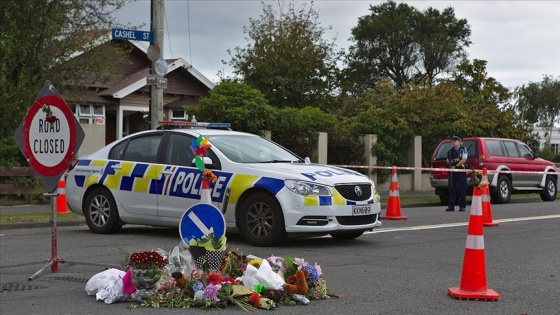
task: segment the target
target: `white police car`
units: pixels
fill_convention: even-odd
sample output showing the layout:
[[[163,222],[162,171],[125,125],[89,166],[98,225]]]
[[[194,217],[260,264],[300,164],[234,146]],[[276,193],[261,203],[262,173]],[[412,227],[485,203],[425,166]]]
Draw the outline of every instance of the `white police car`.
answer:
[[[273,142],[256,135],[223,129],[213,129],[212,123],[197,123],[209,128],[200,128],[144,131],[128,136],[113,143],[88,156],[80,158],[68,175],[66,185],[67,202],[71,211],[84,215],[89,228],[96,233],[115,233],[125,224],[178,227],[183,213],[192,206],[200,202],[201,172],[194,164],[194,154],[190,147],[192,140],[202,136],[208,139],[212,146],[204,159],[205,167],[212,170],[218,180],[210,186],[212,204],[222,211],[228,229],[236,229],[241,232],[246,240],[255,246],[269,246],[277,244],[290,234],[318,235],[329,234],[336,239],[353,239],[380,225],[380,199],[373,182],[369,177],[348,169],[309,163]]]

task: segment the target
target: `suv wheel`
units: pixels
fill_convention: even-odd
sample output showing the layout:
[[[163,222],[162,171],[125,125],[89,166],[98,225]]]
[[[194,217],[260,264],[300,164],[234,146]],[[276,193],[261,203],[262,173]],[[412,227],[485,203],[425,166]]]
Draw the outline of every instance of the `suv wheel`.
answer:
[[[540,194],[542,200],[545,201],[553,201],[556,199],[557,193],[557,185],[556,181],[554,177],[550,175],[546,177],[545,185],[542,192]]]
[[[509,202],[511,197],[512,189],[511,183],[508,177],[504,175],[500,175],[498,179],[496,192],[492,195],[492,200],[499,204],[504,204]]]

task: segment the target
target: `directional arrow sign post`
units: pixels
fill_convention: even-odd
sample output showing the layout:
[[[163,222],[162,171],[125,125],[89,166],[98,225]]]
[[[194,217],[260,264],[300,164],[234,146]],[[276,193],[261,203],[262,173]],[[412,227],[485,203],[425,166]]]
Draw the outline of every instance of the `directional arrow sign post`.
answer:
[[[189,208],[182,216],[179,227],[180,236],[184,243],[188,245],[190,240],[193,239],[197,240],[213,231],[215,238],[218,239],[225,235],[225,220],[219,209],[212,205],[203,203],[199,203]]]

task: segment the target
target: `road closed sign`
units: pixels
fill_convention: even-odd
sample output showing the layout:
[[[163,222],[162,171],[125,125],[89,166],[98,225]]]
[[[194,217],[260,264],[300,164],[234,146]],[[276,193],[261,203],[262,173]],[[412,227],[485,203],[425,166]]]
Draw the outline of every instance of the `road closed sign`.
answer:
[[[47,191],[51,192],[56,190],[60,176],[64,173],[82,143],[84,136],[84,132],[71,110],[51,83],[47,80],[45,85],[21,122],[14,136],[19,148],[31,166],[40,177]]]

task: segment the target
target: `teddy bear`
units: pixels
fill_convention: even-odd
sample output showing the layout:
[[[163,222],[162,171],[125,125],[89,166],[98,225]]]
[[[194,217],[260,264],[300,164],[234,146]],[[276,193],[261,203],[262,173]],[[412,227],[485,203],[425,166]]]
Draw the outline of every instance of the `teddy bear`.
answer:
[[[178,288],[182,289],[185,287],[186,283],[186,277],[179,271],[177,271],[172,273],[172,277],[176,280],[176,284]]]
[[[308,289],[309,289],[307,284],[306,279],[308,275],[308,271],[306,270],[297,270],[295,276],[296,280],[293,284],[289,283],[284,284],[283,287],[284,291],[288,293],[295,294],[305,295],[308,291]]]

